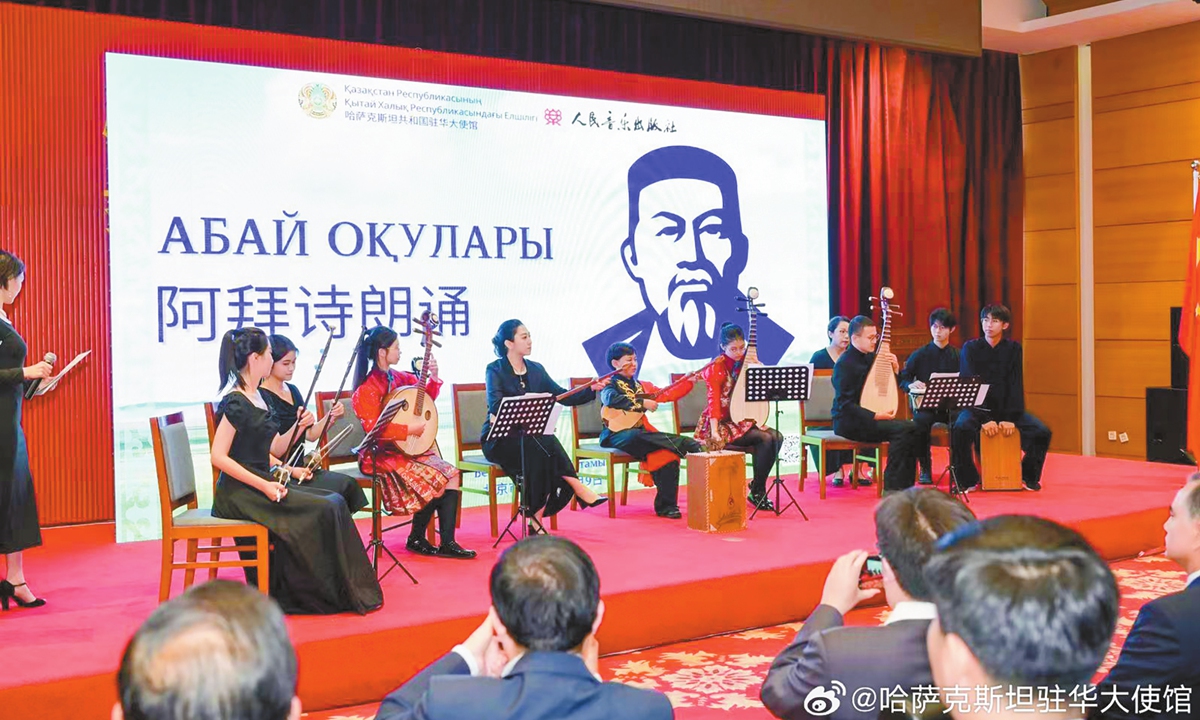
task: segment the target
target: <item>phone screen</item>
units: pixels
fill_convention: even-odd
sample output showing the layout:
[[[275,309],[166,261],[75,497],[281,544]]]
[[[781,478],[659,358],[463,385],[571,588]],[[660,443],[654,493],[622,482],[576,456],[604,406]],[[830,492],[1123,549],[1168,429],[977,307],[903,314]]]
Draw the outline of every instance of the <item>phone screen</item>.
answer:
[[[860,587],[867,588],[875,588],[882,587],[882,575],[883,569],[881,556],[877,555],[870,555],[866,560],[860,573]]]

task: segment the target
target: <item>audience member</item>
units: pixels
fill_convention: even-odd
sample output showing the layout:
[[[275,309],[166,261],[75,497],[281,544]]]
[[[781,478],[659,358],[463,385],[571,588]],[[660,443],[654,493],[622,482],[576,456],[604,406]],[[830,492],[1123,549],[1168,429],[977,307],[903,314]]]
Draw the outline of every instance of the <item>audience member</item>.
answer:
[[[595,636],[604,615],[596,569],[586,553],[568,540],[547,535],[524,539],[506,550],[492,570],[490,585],[492,604],[486,619],[463,643],[384,699],[376,720],[503,718],[572,720],[649,719],[672,718],[673,712],[668,698],[657,692],[600,680],[598,672],[599,647]]]
[[[112,720],[299,720],[302,706],[296,696],[297,661],[280,608],[272,599],[240,583],[218,580],[193,587],[179,597],[159,606],[137,631],[125,649],[118,675],[119,700],[113,709]]]
[[[860,688],[910,688],[933,683],[926,648],[926,632],[936,611],[923,572],[939,536],[975,520],[973,513],[959,500],[932,488],[911,488],[884,498],[875,509],[876,538],[882,562],[883,590],[892,611],[885,625],[876,627],[843,627],[844,615],[858,603],[879,593],[877,589],[861,589],[859,579],[868,554],[860,549],[838,558],[827,577],[821,602],[806,621],[792,644],[774,660],[761,690],[762,703],[777,717],[790,719],[818,716],[808,701],[815,688],[824,688],[827,696],[835,680],[845,685],[845,697],[839,697],[835,711],[818,715],[836,719],[874,718],[876,713],[856,710],[851,696]]]
[[[1084,716],[1085,688],[1108,651],[1116,622],[1119,601],[1117,584],[1109,567],[1078,533],[1051,521],[1029,516],[996,516],[959,529],[942,538],[926,569],[926,579],[938,611],[928,630],[928,650],[934,682],[944,704],[957,720],[979,717],[1018,718],[1040,715],[1061,719]]]

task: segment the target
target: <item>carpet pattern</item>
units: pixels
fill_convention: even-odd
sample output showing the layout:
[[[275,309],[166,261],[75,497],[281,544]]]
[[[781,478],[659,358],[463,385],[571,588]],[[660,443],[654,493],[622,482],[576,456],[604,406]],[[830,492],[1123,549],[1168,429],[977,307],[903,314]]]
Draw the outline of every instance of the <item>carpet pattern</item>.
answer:
[[[601,674],[606,678],[635,686],[659,690],[669,697],[675,709],[675,717],[684,720],[706,720],[719,717],[734,720],[760,720],[771,717],[758,699],[760,685],[773,659],[792,639],[802,623],[796,622],[601,658]],[[1150,556],[1114,563],[1112,567],[1121,589],[1120,615],[1109,652],[1097,675],[1098,679],[1113,665],[1140,609],[1147,601],[1184,589],[1186,575],[1174,563],[1161,556]],[[311,720],[368,720],[374,716],[377,704],[304,715]],[[887,610],[883,608],[865,608],[848,613],[847,623],[854,625],[877,625],[887,619]]]

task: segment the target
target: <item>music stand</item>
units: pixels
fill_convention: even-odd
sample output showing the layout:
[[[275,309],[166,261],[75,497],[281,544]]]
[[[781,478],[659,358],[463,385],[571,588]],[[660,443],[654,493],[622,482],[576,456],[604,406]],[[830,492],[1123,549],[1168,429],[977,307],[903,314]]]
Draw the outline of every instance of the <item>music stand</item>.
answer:
[[[775,405],[775,429],[778,430],[782,411],[779,407],[779,401],[805,401],[810,398],[811,388],[812,364],[791,366],[776,366],[750,367],[746,368],[746,402],[774,401]],[[790,507],[794,505],[807,522],[808,517],[784,483],[780,475],[781,463],[781,453],[777,453],[775,464],[775,475],[771,486],[776,494],[774,515],[779,516]],[[789,503],[781,507],[781,492],[789,496]],[[754,518],[760,508],[757,503],[750,519]],[[766,488],[763,493],[765,497],[771,488]]]
[[[498,407],[486,441],[491,441],[512,437],[519,437],[521,460],[521,470],[517,478],[520,500],[517,509],[492,547],[496,548],[506,535],[511,535],[515,541],[519,539],[511,529],[512,524],[521,518],[521,538],[528,537],[528,523],[532,522],[540,532],[546,532],[540,521],[529,511],[528,504],[525,451],[525,438],[530,435],[539,436],[547,434],[546,427],[556,404],[556,397],[547,394],[504,397]]]
[[[365,449],[369,449],[372,459],[372,491],[376,499],[380,497],[382,483],[378,467],[378,458],[380,439],[384,431],[388,428],[403,404],[403,399],[398,397],[385,405],[371,431],[366,433],[361,443],[350,451],[358,455]],[[415,584],[419,584],[416,579],[383,542],[383,533],[409,523],[402,523],[383,529],[380,512],[372,512],[372,538],[366,550],[373,555],[372,563],[379,581],[383,580],[395,567],[399,567]],[[383,574],[379,576],[379,562],[381,549],[391,559],[392,563]]]
[[[948,468],[950,476],[950,495],[960,495],[968,502],[966,495],[959,486],[953,462],[954,433],[953,428],[955,417],[960,409],[976,407],[981,384],[980,380],[977,376],[960,377],[956,374],[952,376],[930,377],[918,408],[936,413],[945,412],[949,429],[949,446],[950,462]]]

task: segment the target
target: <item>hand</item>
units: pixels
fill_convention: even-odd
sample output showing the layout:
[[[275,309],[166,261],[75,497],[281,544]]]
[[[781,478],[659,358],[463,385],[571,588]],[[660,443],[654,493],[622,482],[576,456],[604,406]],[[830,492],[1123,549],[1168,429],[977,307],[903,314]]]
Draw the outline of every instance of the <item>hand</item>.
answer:
[[[718,435],[710,435],[705,442],[705,449],[709,452],[714,452],[723,450],[726,444],[723,438]]]
[[[582,645],[581,652],[581,656],[588,670],[595,676],[599,676],[599,665],[600,647],[594,633],[587,635]]]
[[[300,429],[303,430],[313,426],[315,423],[315,418],[311,412],[304,408],[297,408],[297,423]]]
[[[983,424],[981,429],[984,434],[989,437],[995,436],[999,430],[999,426],[995,421],[990,421]]]
[[[888,410],[886,411],[880,411],[875,414],[875,420],[889,420],[894,419],[895,415],[895,410]]]
[[[287,469],[291,477],[295,479],[299,482],[303,482],[312,478],[312,471],[304,467],[295,467],[289,466]]]
[[[414,437],[422,435],[424,433],[426,426],[426,422],[422,419],[417,419],[407,424],[409,437]]]
[[[642,401],[643,407],[647,412],[651,412],[655,411],[658,407],[659,404],[656,400],[647,399]]]
[[[288,492],[287,486],[274,482],[266,482],[262,488],[262,492],[273,502],[281,502],[287,496]]]
[[[869,553],[863,550],[855,550],[840,557],[835,561],[826,579],[820,603],[837,609],[843,615],[863,601],[877,595],[880,591],[876,589],[862,589],[859,585],[859,578]]]
[[[43,361],[31,366],[23,368],[24,379],[28,380],[37,379],[46,379],[52,376],[52,366],[47,362]]]
[[[1006,421],[999,422],[999,427],[1004,436],[1011,436],[1016,429],[1014,423]]]
[[[345,407],[340,401],[332,406],[328,414],[330,422],[334,422],[344,416],[345,412]]]
[[[438,365],[435,357],[431,355],[429,357],[429,362],[427,366],[428,381],[434,381],[438,380]]]
[[[889,352],[883,354],[884,359],[888,361],[891,365],[894,373],[898,373],[900,369],[899,363],[897,357],[893,354]]]
[[[917,380],[910,383],[910,393],[922,393],[926,390],[926,386],[924,382]]]
[[[602,391],[607,385],[607,381],[603,381],[598,379],[591,383],[590,387],[593,391],[598,392]]]
[[[475,629],[462,644],[464,648],[471,653],[482,673],[488,675],[486,663],[489,647],[496,639],[490,612],[485,618],[482,624]]]

